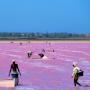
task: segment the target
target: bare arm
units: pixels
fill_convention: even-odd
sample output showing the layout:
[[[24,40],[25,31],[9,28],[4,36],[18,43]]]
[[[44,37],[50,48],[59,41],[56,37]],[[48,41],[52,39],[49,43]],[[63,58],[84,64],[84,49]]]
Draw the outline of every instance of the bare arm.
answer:
[[[9,77],[11,72],[12,66],[12,64],[9,71]]]
[[[18,66],[17,64],[17,69],[21,77],[21,74]]]

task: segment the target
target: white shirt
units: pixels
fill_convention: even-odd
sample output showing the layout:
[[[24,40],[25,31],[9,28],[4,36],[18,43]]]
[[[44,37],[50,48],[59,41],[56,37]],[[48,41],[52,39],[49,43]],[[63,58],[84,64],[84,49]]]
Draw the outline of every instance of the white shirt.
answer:
[[[80,68],[76,66],[76,67],[73,68],[73,72],[72,75],[74,78],[75,76],[78,72],[79,70],[80,72]]]

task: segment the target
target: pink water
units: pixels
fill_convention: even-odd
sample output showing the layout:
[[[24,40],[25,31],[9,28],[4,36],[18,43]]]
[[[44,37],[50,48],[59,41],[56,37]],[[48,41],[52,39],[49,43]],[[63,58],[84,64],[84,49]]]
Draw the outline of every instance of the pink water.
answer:
[[[0,43],[0,78],[9,78],[8,76],[9,68],[10,70],[10,65],[12,61],[12,59],[15,59],[18,64],[22,75],[20,78],[20,85],[14,88],[0,88],[0,90],[90,90],[90,42],[65,42],[53,43],[49,44],[45,42],[46,43],[24,43],[21,45],[18,43],[13,43],[7,42],[9,43]],[[77,86],[76,89],[73,85],[73,79],[71,78],[72,70],[73,69],[72,64],[73,62],[77,62],[79,67],[84,70],[84,76],[80,78],[79,82],[84,86],[81,87]],[[37,59],[36,60],[28,58],[27,55],[27,51],[31,50],[32,52],[33,50],[34,54],[37,54],[41,52],[43,48],[46,50],[45,54],[48,58],[47,60]],[[56,52],[52,52],[53,48],[55,51]]]

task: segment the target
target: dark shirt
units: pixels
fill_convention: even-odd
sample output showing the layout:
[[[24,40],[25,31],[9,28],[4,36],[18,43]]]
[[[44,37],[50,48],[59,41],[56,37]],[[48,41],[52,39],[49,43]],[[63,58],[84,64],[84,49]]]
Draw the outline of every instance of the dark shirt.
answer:
[[[18,66],[17,64],[13,64],[12,63],[11,68],[14,72],[17,72]]]
[[[16,63],[12,64],[11,65],[10,72],[8,73],[14,74],[18,74],[18,71],[20,73],[18,66],[18,64],[14,64]]]

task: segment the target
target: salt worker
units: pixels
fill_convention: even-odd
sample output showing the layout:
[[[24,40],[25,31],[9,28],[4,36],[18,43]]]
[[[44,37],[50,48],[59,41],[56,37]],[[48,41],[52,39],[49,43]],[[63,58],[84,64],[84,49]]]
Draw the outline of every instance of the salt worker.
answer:
[[[72,77],[74,81],[74,86],[78,85],[80,86],[82,85],[78,82],[79,76],[77,73],[81,70],[80,69],[77,65],[78,64],[74,62],[73,65],[73,70]]]
[[[33,52],[32,51],[28,51],[27,54],[29,59],[31,57]]]
[[[41,57],[39,58],[43,58],[44,56],[44,54],[42,53],[37,54]]]
[[[22,76],[21,75],[19,68],[17,63],[16,65],[15,59],[14,61],[13,59],[11,66],[10,65],[9,77],[11,73],[12,79],[15,79],[15,86],[18,85],[19,81],[19,79],[18,75]]]

